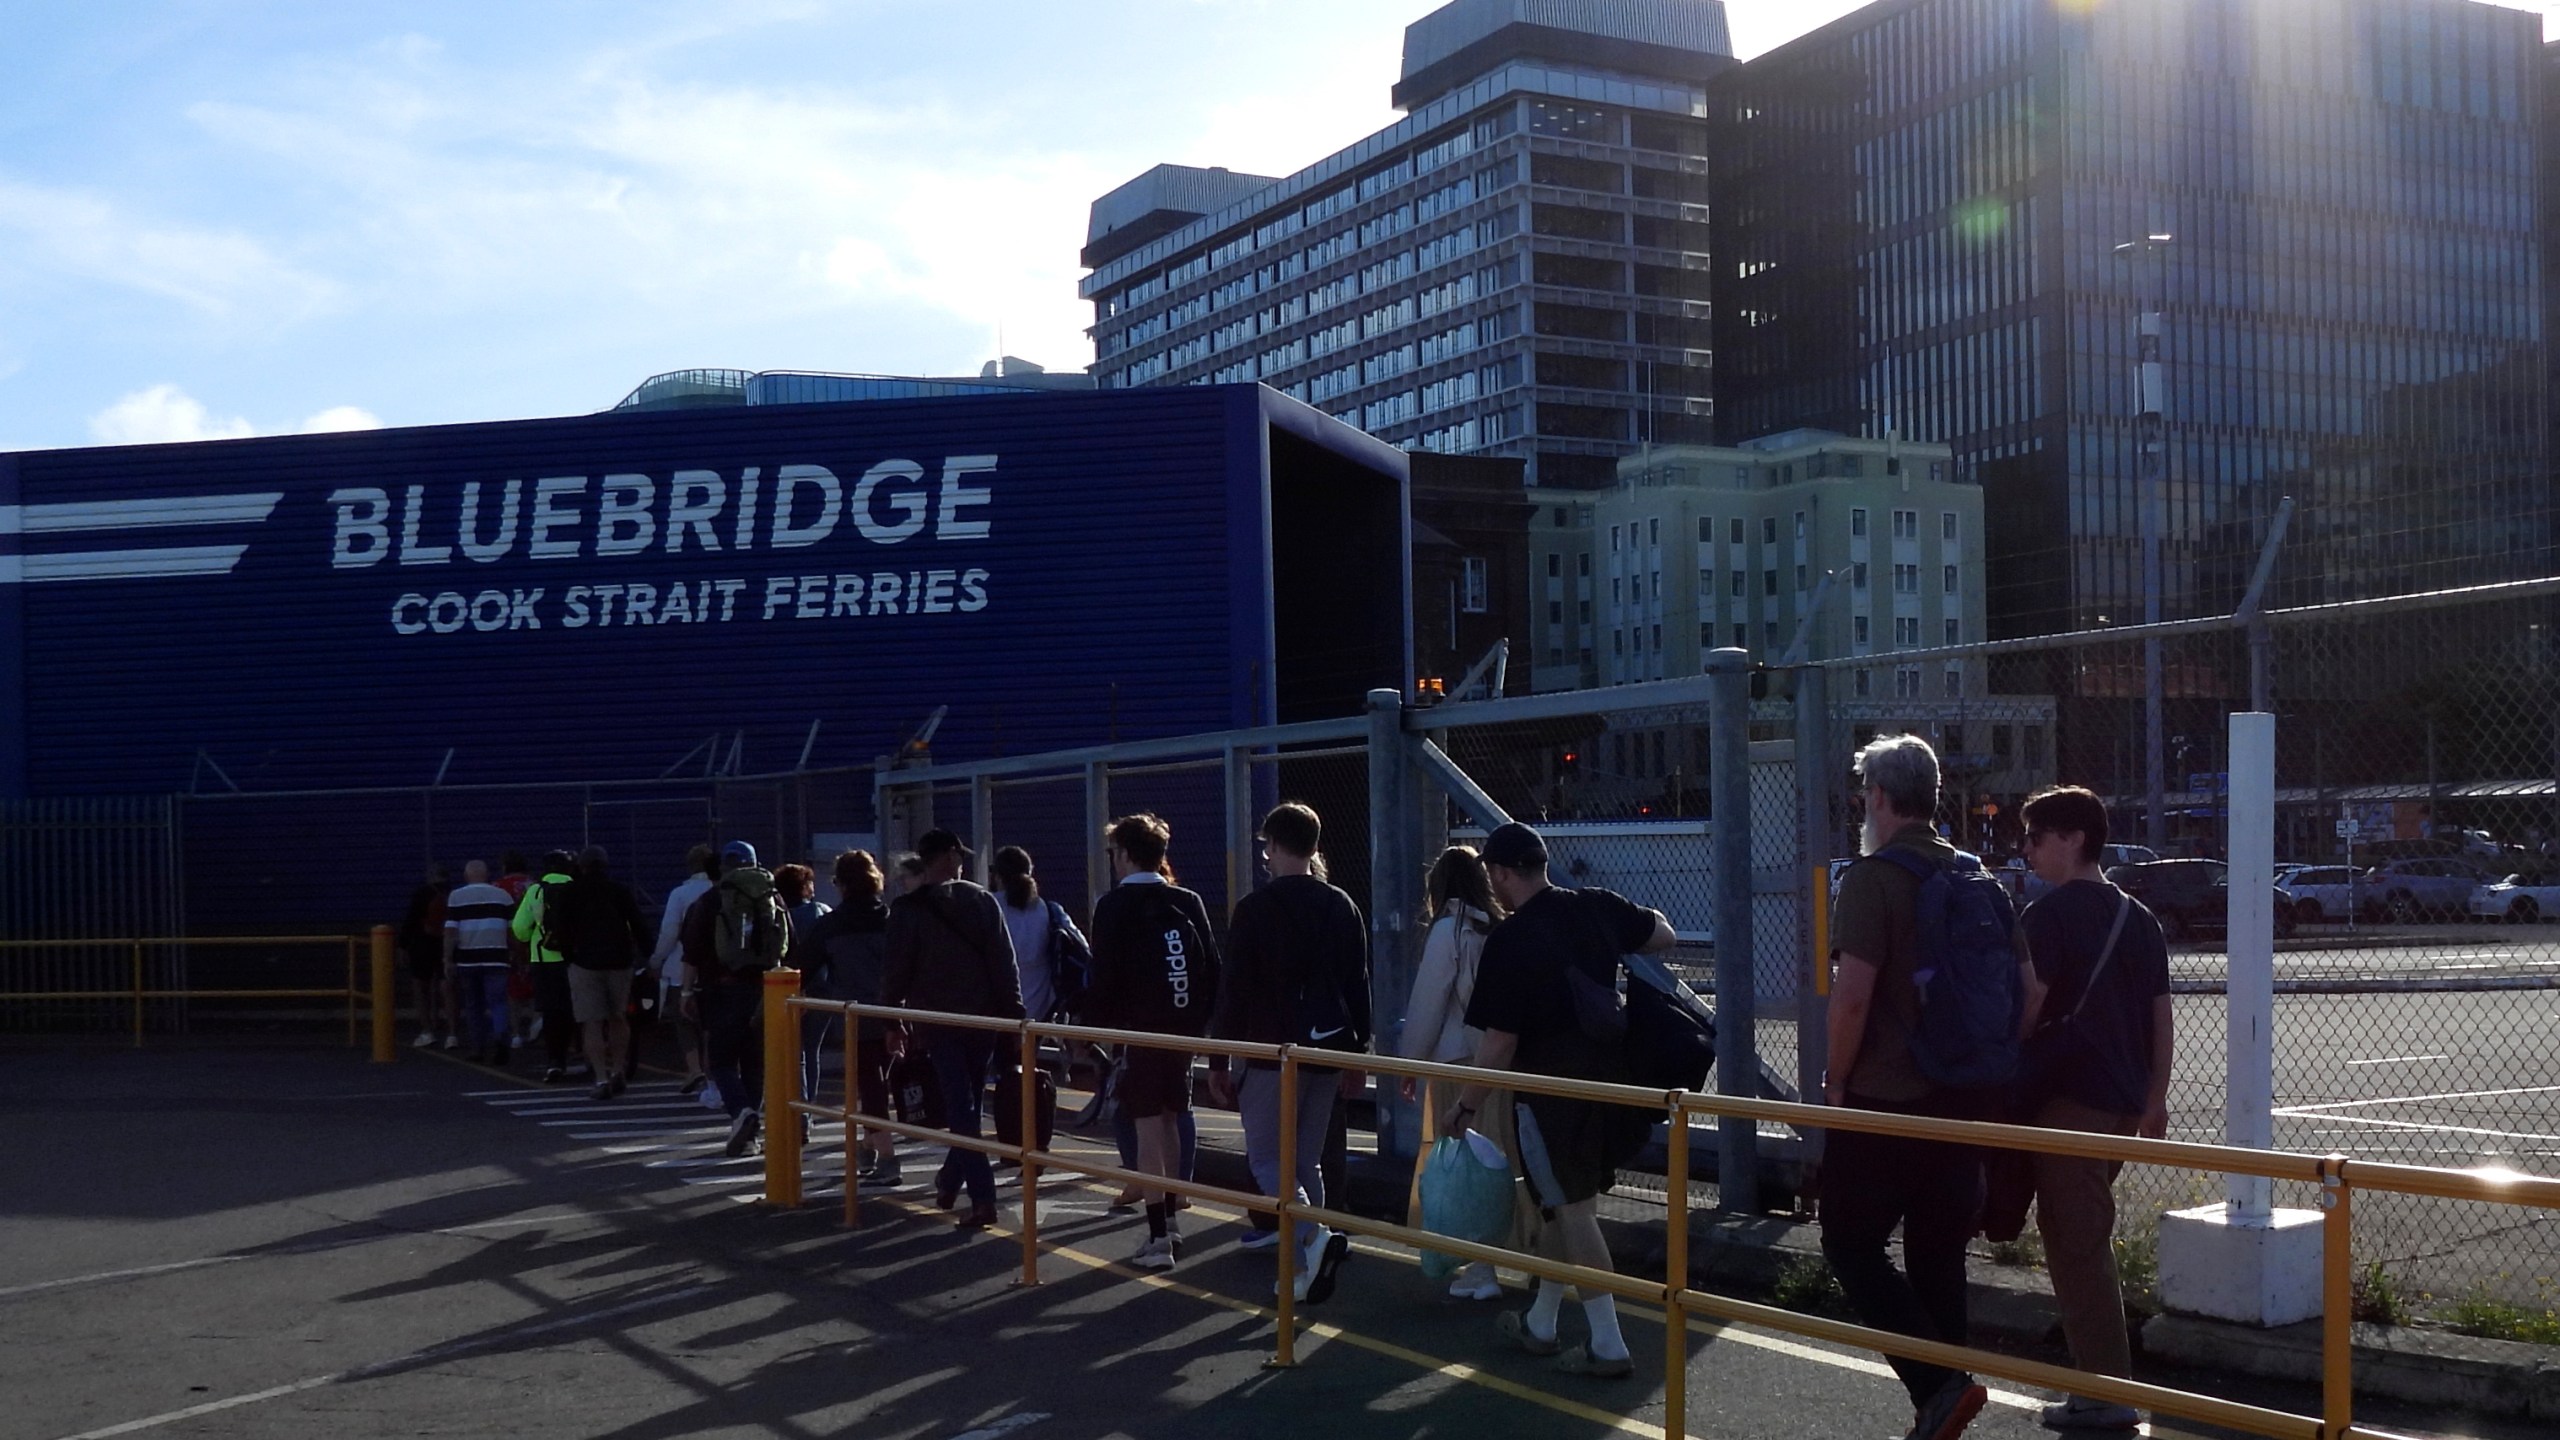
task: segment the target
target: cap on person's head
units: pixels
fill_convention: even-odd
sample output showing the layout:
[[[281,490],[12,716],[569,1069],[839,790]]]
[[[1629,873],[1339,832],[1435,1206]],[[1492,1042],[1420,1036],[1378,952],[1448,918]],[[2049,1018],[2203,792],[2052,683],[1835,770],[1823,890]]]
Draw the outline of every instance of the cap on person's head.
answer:
[[[1548,853],[1542,837],[1532,828],[1517,821],[1498,826],[1488,838],[1481,856],[1484,863],[1514,870],[1542,869],[1548,861]]]
[[[974,858],[974,852],[951,830],[937,828],[924,833],[916,842],[916,854],[923,863],[930,866],[946,855],[955,851],[965,860]]]
[[[740,840],[732,840],[723,847],[720,858],[724,865],[735,866],[755,866],[758,862],[757,853],[751,843]]]

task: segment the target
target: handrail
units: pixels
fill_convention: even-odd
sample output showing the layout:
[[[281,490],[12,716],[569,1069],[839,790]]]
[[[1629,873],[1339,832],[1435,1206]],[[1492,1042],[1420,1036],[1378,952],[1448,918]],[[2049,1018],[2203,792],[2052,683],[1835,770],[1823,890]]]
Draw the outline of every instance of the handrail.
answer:
[[[930,1011],[801,997],[796,971],[766,975],[767,1113],[830,1117],[845,1123],[844,1223],[858,1226],[857,1126],[1009,1159],[1022,1166],[1021,1285],[1038,1285],[1037,1175],[1050,1168],[1273,1214],[1284,1231],[1305,1220],[1343,1232],[1508,1266],[1540,1278],[1664,1306],[1666,1430],[1686,1435],[1687,1327],[1693,1314],[2080,1394],[2284,1440],[2389,1439],[2352,1421],[2350,1227],[2355,1188],[2560,1210],[2560,1180],[2492,1169],[2471,1171],[1860,1110],[1569,1079],[1398,1057]],[[2320,1185],[2324,1214],[2322,1414],[2315,1417],[1888,1332],[1702,1291],[1688,1284],[1688,1139],[1693,1117],[1732,1117],[1941,1142],[2299,1181]],[[1277,1197],[1152,1175],[1037,1148],[1034,1071],[1043,1038],[1152,1047],[1280,1066],[1279,1174],[1295,1174],[1295,1073],[1301,1064],[1410,1078],[1454,1081],[1660,1111],[1674,1130],[1667,1166],[1665,1276],[1658,1280],[1592,1269]],[[797,1097],[797,1011],[1011,1034],[1018,1039],[1022,1145],[864,1114],[858,1110],[859,1023],[844,1024],[845,1090],[840,1108]],[[767,1126],[766,1200],[784,1208],[800,1203],[800,1127]],[[1294,1275],[1297,1245],[1278,1245],[1276,1367],[1295,1364]]]
[[[0,950],[122,949],[128,952],[130,984],[113,990],[0,990],[0,1003],[113,1001],[131,1004],[131,1044],[138,1049],[145,1043],[145,1004],[151,1000],[344,999],[347,1044],[359,1044],[359,1007],[371,1010],[372,1058],[377,1064],[393,1061],[393,978],[391,926],[376,926],[367,934],[260,936],[140,936],[37,939],[0,939]],[[271,987],[238,989],[152,988],[145,985],[145,950],[178,946],[222,947],[341,944],[345,947],[346,981],[342,987]],[[369,987],[359,988],[360,954],[370,951]]]

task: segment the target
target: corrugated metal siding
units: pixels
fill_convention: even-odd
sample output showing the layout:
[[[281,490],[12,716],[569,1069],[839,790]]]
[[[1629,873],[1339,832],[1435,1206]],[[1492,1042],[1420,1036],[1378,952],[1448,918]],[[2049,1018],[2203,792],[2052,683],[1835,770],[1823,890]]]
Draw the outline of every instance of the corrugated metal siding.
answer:
[[[69,552],[247,546],[232,573],[0,586],[23,609],[27,791],[50,796],[220,788],[199,752],[245,790],[430,782],[451,747],[447,782],[654,777],[707,734],[744,732],[741,769],[789,768],[813,719],[823,722],[811,764],[859,764],[894,747],[935,705],[950,705],[935,751],[959,757],[1087,743],[1113,724],[1124,738],[1217,728],[1237,721],[1246,699],[1221,682],[1239,658],[1229,562],[1261,566],[1261,538],[1232,534],[1231,487],[1259,485],[1261,458],[1235,444],[1233,386],[1096,395],[1031,395],[647,414],[231,442],[32,453],[14,457],[20,504],[281,494],[264,523],[169,524],[23,536],[29,567]],[[955,516],[990,522],[986,539],[875,543],[844,522],[823,542],[783,550],[769,544],[774,481],[783,465],[825,465],[846,489],[881,459],[911,458],[935,479],[948,456],[996,455],[989,505]],[[419,547],[454,546],[464,484],[482,485],[482,535],[493,533],[504,486],[521,481],[517,535],[502,558],[332,567],[336,489],[385,490],[396,548],[408,486],[423,486]],[[793,619],[793,602],[765,620],[767,578],[971,568],[989,571],[981,612]],[[564,627],[569,588],[639,582],[667,589],[739,579],[728,622]],[[665,515],[673,471],[714,470],[734,494],[754,466],[763,516],[740,552],[729,506],[715,524],[720,552],[668,554]],[[398,597],[536,591],[540,629],[394,634]],[[598,557],[593,545],[598,482],[619,473],[652,477],[660,532],[643,553]],[[574,558],[530,558],[536,481],[584,475]],[[319,863],[291,829],[268,829],[266,848]],[[414,815],[381,817],[382,846],[422,825]]]

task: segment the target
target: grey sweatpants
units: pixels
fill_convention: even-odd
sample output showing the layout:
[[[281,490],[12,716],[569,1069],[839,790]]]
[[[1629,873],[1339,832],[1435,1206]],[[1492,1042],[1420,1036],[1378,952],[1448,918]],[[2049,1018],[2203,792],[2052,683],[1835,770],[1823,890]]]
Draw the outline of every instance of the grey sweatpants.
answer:
[[[1238,1096],[1249,1166],[1261,1192],[1276,1198],[1282,1196],[1280,1166],[1281,1073],[1276,1069],[1248,1069],[1244,1072]],[[1296,1078],[1298,1088],[1294,1164],[1298,1201],[1320,1207],[1327,1202],[1320,1162],[1339,1081],[1339,1071],[1299,1069]],[[1300,1221],[1295,1236],[1302,1248],[1314,1235],[1314,1223]]]

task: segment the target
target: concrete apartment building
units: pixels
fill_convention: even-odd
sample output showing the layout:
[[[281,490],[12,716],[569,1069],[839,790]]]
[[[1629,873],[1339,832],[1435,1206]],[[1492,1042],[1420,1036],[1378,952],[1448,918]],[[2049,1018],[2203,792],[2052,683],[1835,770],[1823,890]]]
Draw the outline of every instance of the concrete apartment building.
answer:
[[[1645,444],[1709,441],[1705,83],[1732,63],[1722,0],[1455,0],[1407,27],[1402,75],[1391,93],[1405,119],[1286,178],[1160,165],[1093,203],[1080,292],[1094,304],[1095,381],[1102,389],[1260,380],[1405,449],[1521,459],[1530,487],[1607,488],[1619,458]]]

